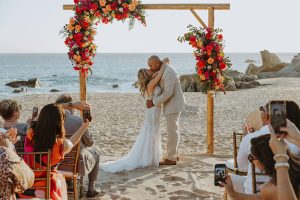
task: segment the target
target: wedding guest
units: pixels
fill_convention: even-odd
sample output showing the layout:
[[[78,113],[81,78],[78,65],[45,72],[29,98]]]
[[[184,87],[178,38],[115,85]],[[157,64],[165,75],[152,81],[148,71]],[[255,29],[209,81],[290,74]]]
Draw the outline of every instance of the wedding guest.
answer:
[[[64,122],[66,118],[64,110],[61,105],[49,104],[43,107],[37,119],[36,123],[34,127],[28,130],[27,135],[25,141],[25,152],[45,152],[51,149],[51,184],[50,193],[51,199],[56,200],[62,200],[67,199],[67,190],[65,180],[63,176],[56,171],[57,165],[63,160],[65,155],[80,141],[81,137],[85,131],[89,124],[88,120],[84,122],[78,130],[68,139],[65,138],[65,133]],[[36,198],[37,197],[41,198],[45,196],[44,191],[36,190],[34,193]],[[38,180],[34,182],[34,186],[45,186],[45,181]],[[32,159],[26,162],[31,166],[40,164]],[[35,174],[35,178],[45,177],[45,174],[37,172]],[[43,166],[47,164],[47,159],[42,156],[41,161]]]
[[[252,176],[251,163],[248,162],[248,156],[250,152],[251,143],[250,142],[252,138],[258,137],[262,135],[270,134],[270,132],[268,124],[270,123],[269,119],[268,104],[260,108],[261,112],[261,117],[264,126],[260,130],[253,132],[255,133],[248,134],[243,138],[240,144],[237,159],[238,164],[239,168],[247,172],[247,176],[240,176],[233,174],[230,175],[234,184],[235,190],[244,193],[251,194],[253,190],[252,189]],[[296,124],[300,127],[300,111],[299,107],[295,102],[291,101],[286,101],[287,118]],[[291,152],[296,155],[300,155],[300,150],[295,145],[290,143],[291,142],[286,141]],[[257,182],[269,182],[269,177],[261,175],[257,176]],[[258,186],[258,190],[261,188]]]
[[[80,153],[81,166],[80,167],[80,174],[83,176],[88,175],[88,181],[89,179],[88,186],[87,197],[92,198],[98,195],[99,191],[96,190],[95,186],[98,176],[100,156],[100,153],[96,146],[93,145],[94,141],[91,133],[87,129],[82,137],[80,145],[81,148]],[[66,116],[66,120],[64,124],[66,131],[66,135],[73,135],[76,131],[83,123],[82,118],[74,114],[74,109],[72,108],[65,109]],[[57,98],[56,103],[59,104],[64,103],[68,103],[73,101],[71,96],[67,94],[62,94]],[[60,170],[64,170],[62,167]]]
[[[28,128],[28,124],[26,123],[19,122],[19,120],[21,113],[22,108],[21,105],[18,104],[17,101],[9,99],[5,99],[0,102],[0,114],[2,117],[4,121],[3,126],[6,129],[13,127],[17,129],[18,135],[25,136],[26,136],[26,132]]]
[[[13,144],[16,140],[17,131],[15,128],[11,128],[7,131],[2,129],[0,131],[0,189],[0,199],[11,200],[17,199],[15,193],[21,193],[32,186],[34,181],[34,173],[24,161],[14,152],[13,148]]]
[[[251,142],[251,154],[249,154],[249,161],[254,164],[256,168],[264,171],[269,176],[270,180],[265,184],[261,188],[261,194],[248,194],[240,193],[234,190],[233,184],[230,175],[226,177],[225,183],[219,183],[226,188],[227,193],[232,200],[254,199],[258,199],[271,200],[278,199],[278,190],[282,190],[284,188],[279,188],[277,184],[277,176],[276,169],[285,167],[289,168],[288,173],[293,190],[299,199],[300,173],[300,158],[288,152],[286,158],[285,156],[275,157],[269,145],[270,138],[270,134],[266,134],[252,139]],[[286,159],[284,163],[282,159]],[[276,159],[276,164],[274,163]]]
[[[279,130],[283,131],[287,133],[281,135],[279,141],[278,139],[274,133],[274,131],[270,125],[270,127],[271,133],[272,131],[271,138],[269,144],[273,153],[274,153],[274,159],[276,156],[276,163],[287,163],[288,159],[289,159],[285,144],[282,139],[284,138],[290,142],[296,144],[299,148],[300,146],[300,133],[299,129],[295,126],[295,124],[288,120],[287,121],[287,126],[286,128],[284,127]],[[293,188],[293,186],[290,179],[289,172],[289,165],[283,164],[278,164],[282,166],[276,168],[277,184],[278,189],[277,192],[278,200],[296,200],[297,196]]]

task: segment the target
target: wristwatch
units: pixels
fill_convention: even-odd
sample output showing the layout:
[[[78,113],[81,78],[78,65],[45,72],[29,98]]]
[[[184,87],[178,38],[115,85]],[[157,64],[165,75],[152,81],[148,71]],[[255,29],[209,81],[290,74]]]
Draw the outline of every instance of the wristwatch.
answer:
[[[72,108],[73,107],[73,103],[71,101],[70,103],[69,101],[68,106]]]

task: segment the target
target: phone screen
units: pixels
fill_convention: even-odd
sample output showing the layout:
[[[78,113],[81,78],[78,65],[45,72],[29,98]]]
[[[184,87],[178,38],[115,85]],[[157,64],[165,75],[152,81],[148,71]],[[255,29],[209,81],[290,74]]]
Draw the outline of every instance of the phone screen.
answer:
[[[216,186],[220,186],[219,181],[224,182],[225,182],[226,169],[226,165],[224,164],[217,164],[215,165],[214,176],[214,185]]]
[[[280,127],[286,127],[286,106],[285,101],[271,101],[270,104],[270,110],[269,108],[270,114],[270,122],[273,128],[275,133],[278,134],[283,134],[284,132],[279,131]]]
[[[33,107],[32,114],[32,119],[35,119],[37,117],[38,113],[38,107]]]

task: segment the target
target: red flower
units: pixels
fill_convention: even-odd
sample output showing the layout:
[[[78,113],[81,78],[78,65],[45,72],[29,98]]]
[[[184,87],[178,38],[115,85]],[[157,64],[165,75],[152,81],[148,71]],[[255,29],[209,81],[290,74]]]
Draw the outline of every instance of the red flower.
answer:
[[[223,38],[222,34],[218,34],[217,37],[219,40],[222,40]]]
[[[202,61],[198,61],[200,62],[196,62],[198,63],[196,64],[199,68],[203,68],[205,65],[206,64]]]
[[[80,67],[76,66],[72,68],[77,71],[80,70]]]
[[[77,42],[81,41],[83,37],[83,34],[81,33],[77,33],[73,36],[76,41]]]
[[[109,19],[105,17],[103,19],[102,17],[102,21],[105,25],[106,24],[109,22]]]
[[[67,38],[64,43],[67,45],[70,43],[70,40],[71,39]]]
[[[116,10],[118,5],[118,2],[116,0],[114,3],[110,4],[112,10]]]
[[[206,39],[208,39],[208,40],[212,37],[211,33],[207,33],[206,35]]]
[[[190,43],[196,43],[196,37],[195,36],[191,36],[190,39]]]
[[[226,64],[223,62],[221,62],[220,65],[220,69],[223,70],[226,68]]]
[[[198,75],[202,75],[203,73],[202,69],[199,69],[199,67],[197,71]]]
[[[94,17],[98,17],[97,18],[101,16],[101,13],[98,11],[96,11],[94,15],[96,16]],[[97,25],[97,24],[96,23],[96,25]]]
[[[93,64],[94,63],[90,61],[89,60],[88,65],[92,66]]]
[[[207,71],[204,73],[205,79],[209,79],[209,72]]]
[[[95,3],[92,4],[90,9],[91,9],[95,11],[98,9],[98,5]]]
[[[82,9],[80,7],[76,7],[76,10],[75,11],[77,15],[81,15],[82,13]]]
[[[83,29],[87,29],[89,27],[89,23],[85,21],[83,21],[82,23],[81,21],[81,26]]]
[[[213,71],[211,71],[210,74],[211,77],[215,77],[216,75],[217,74]]]
[[[79,3],[79,0],[74,0],[74,3],[77,4]]]

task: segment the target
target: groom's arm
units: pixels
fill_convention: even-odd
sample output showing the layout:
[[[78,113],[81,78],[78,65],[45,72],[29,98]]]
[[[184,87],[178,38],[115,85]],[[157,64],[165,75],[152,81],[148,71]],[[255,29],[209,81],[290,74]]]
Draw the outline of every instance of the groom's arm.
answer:
[[[164,78],[164,88],[162,94],[154,98],[153,101],[154,105],[160,105],[162,104],[172,97],[174,90],[174,89],[176,82],[176,78],[177,78],[175,73],[174,72],[170,72],[170,74],[166,74],[166,76]]]

